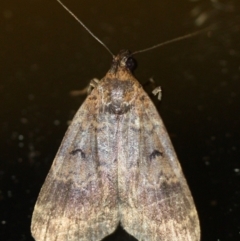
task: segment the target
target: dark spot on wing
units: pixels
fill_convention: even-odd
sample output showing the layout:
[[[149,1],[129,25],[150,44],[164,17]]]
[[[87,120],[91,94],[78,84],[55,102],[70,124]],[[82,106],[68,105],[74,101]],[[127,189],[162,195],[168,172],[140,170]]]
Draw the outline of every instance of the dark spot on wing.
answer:
[[[84,158],[85,158],[85,153],[80,149],[76,149],[70,152],[71,155],[75,155],[80,152],[81,153],[81,157]]]
[[[150,160],[152,160],[159,156],[163,156],[163,153],[157,150],[154,150],[150,155]]]
[[[130,110],[132,106],[127,104],[116,101],[112,103],[111,103],[103,109],[106,110],[104,111],[111,113],[109,114],[114,114],[121,115],[126,113]]]

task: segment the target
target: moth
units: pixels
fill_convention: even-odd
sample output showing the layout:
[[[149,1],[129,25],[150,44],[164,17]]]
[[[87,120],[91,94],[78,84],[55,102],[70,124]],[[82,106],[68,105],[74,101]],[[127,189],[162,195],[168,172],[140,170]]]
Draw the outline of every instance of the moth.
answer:
[[[111,68],[100,81],[95,80],[91,82],[92,90],[77,112],[63,139],[37,200],[32,217],[31,232],[36,241],[99,241],[115,231],[119,224],[130,234],[140,241],[200,241],[200,231],[199,220],[192,196],[173,147],[167,132],[157,110],[149,97],[132,73],[134,67],[133,54],[127,50],[122,50],[113,58]]]

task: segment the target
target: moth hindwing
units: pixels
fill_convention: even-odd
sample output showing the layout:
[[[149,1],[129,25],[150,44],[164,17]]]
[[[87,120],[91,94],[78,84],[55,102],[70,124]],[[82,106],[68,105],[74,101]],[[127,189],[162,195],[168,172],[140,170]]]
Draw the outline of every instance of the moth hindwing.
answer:
[[[199,220],[191,194],[170,140],[162,121],[154,105],[139,83],[132,74],[130,68],[131,56],[130,52],[124,50],[114,57],[111,68],[95,87],[77,112],[67,131],[41,190],[34,209],[31,228],[33,236],[36,241],[99,241],[113,232],[119,224],[130,234],[141,241],[200,241],[200,235]]]

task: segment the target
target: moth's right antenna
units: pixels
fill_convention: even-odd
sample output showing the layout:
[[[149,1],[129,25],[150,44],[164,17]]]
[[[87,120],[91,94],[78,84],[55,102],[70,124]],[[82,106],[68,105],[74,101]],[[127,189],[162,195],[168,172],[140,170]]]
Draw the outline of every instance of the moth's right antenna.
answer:
[[[88,29],[82,21],[71,11],[59,0],[56,1],[59,2],[65,10],[73,16],[87,31],[91,36],[92,34],[92,37],[96,39],[104,48],[105,46],[105,48],[112,56],[113,57],[114,57],[113,53],[110,50],[99,38],[90,31],[90,29]]]
[[[198,31],[182,36],[175,38],[171,40],[166,41],[147,48],[133,52],[132,55],[134,55],[138,53],[146,52],[153,49],[166,45],[168,45],[168,44],[180,41],[184,39],[190,38],[192,37],[208,31],[213,30],[215,25],[214,25]]]

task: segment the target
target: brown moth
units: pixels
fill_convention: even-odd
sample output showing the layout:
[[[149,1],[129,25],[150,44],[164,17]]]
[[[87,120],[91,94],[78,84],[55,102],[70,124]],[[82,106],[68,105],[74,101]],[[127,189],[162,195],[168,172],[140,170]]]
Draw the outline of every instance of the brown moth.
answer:
[[[157,110],[147,94],[132,73],[133,63],[132,54],[127,50],[122,50],[118,55],[114,56],[110,69],[101,80],[92,82],[93,89],[77,112],[65,135],[51,168],[42,187],[33,212],[31,228],[32,234],[36,241],[99,241],[113,232],[119,224],[130,234],[140,241],[200,241],[199,221],[194,202],[177,157],[167,132]]]

